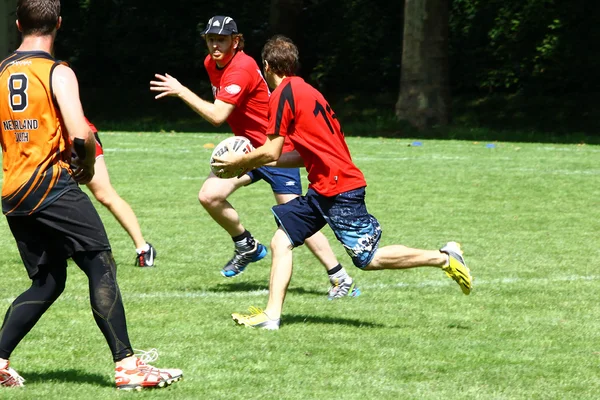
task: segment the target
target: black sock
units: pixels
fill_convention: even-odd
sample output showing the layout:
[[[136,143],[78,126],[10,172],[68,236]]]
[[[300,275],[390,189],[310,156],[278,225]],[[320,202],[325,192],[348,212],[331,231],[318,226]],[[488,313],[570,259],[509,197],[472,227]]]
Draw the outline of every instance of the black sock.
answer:
[[[255,240],[252,235],[248,230],[246,230],[241,234],[237,236],[231,238],[234,242],[236,247],[253,247],[255,243]]]
[[[339,264],[333,268],[332,269],[328,271],[328,275],[331,276],[335,274],[340,271],[341,271],[343,265]]]

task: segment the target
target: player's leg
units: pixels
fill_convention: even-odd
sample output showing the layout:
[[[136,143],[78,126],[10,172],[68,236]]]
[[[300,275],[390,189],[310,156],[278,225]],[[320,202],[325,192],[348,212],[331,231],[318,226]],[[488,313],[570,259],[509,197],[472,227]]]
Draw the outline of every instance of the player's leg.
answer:
[[[442,268],[446,275],[458,283],[464,294],[469,295],[472,287],[472,277],[464,259],[462,251],[459,244],[455,242],[449,242],[439,250],[427,250],[411,248],[401,245],[392,245],[380,248],[376,251],[372,260],[364,269],[369,270],[396,269],[402,269],[428,266]]]
[[[16,387],[23,386],[24,380],[15,370],[10,367],[9,358],[14,350],[35,325],[41,317],[60,295],[64,290],[66,279],[66,260],[45,266],[33,277],[31,286],[14,300],[6,313],[0,332],[0,386],[9,386]]]
[[[328,291],[328,299],[332,300],[346,296],[355,297],[361,294],[360,289],[356,286],[356,282],[348,273],[338,260],[333,251],[328,240],[323,233],[320,231],[305,240],[305,244],[309,249],[321,263],[327,272],[330,283],[330,288]],[[297,194],[292,194],[274,193],[277,204],[283,204],[297,197]]]
[[[457,282],[465,294],[470,294],[472,278],[462,256],[462,252],[458,244],[451,242],[440,250],[423,250],[400,245],[387,246],[382,248],[378,247],[381,236],[381,229],[378,220],[368,213],[365,202],[365,188],[361,188],[343,193],[331,199],[320,196],[315,197],[327,222],[333,230],[336,236],[351,256],[354,264],[358,267],[365,270],[402,269],[421,267],[435,267],[442,268],[446,274]]]
[[[0,330],[0,359],[8,359],[12,352],[64,290],[66,279],[66,270],[67,264],[65,259],[64,261],[43,267],[37,275],[32,278],[31,286],[14,300],[6,313],[2,327]]]
[[[103,155],[96,158],[95,169],[95,174],[93,178],[87,185],[90,190],[96,199],[110,211],[132,239],[136,248],[136,264],[142,266],[154,266],[154,260],[157,254],[153,246],[146,242],[142,234],[138,220],[134,212],[128,203],[122,199],[111,184],[105,161]]]
[[[125,312],[116,276],[116,265],[111,252],[105,250],[94,252],[78,252],[73,255],[73,259],[86,275],[89,282],[90,303],[95,321],[107,341],[115,362],[115,376],[117,387],[123,390],[138,390],[154,387],[164,387],[181,379],[183,375],[182,371],[177,369],[159,369],[148,365],[139,358],[135,356],[128,335]]]
[[[211,172],[205,181],[200,190],[198,198],[201,204],[209,214],[213,220],[219,224],[232,238],[243,233],[245,229],[241,223],[237,212],[227,199],[232,194],[241,187],[251,183],[250,176],[246,175],[240,178],[222,179],[217,177]]]
[[[233,277],[238,275],[243,272],[249,263],[263,259],[267,252],[266,248],[255,239],[249,231],[244,228],[240,221],[239,215],[227,199],[233,193],[239,188],[251,183],[252,179],[249,175],[245,175],[240,178],[224,179],[218,178],[211,172],[202,187],[199,193],[199,201],[209,214],[231,237],[234,244],[234,256],[226,263],[221,272],[224,277]]]
[[[319,231],[309,238],[306,239],[305,243],[309,249],[321,263],[327,272],[330,283],[330,287],[328,291],[328,299],[331,300],[347,296],[354,297],[358,296],[360,292],[354,280],[347,272],[338,260],[330,246],[329,242],[323,233]],[[300,176],[300,172],[298,168],[281,168],[263,167],[255,171],[261,174],[263,179],[271,185],[277,204],[284,204],[302,194],[302,185]]]
[[[271,242],[272,262],[269,286],[269,297],[266,309],[263,311],[254,307],[250,308],[251,314],[247,315],[233,312],[232,317],[238,324],[256,328],[272,330],[279,329],[281,315],[288,286],[291,279],[293,266],[292,265],[293,256],[292,251],[293,248],[285,232],[280,227],[276,232]]]
[[[265,312],[252,306],[250,315],[235,313],[231,316],[238,324],[253,327],[267,329],[278,329],[286,293],[292,274],[292,250],[305,242],[306,238],[310,237],[320,230],[326,223],[323,217],[303,195],[283,204],[274,206],[272,210],[279,227],[271,241],[272,263],[269,290],[269,300]]]
[[[66,279],[66,257],[56,251],[53,232],[48,230],[38,222],[36,214],[30,216],[12,217],[7,217],[7,221],[15,240],[24,265],[32,282],[30,287],[15,299],[7,311],[0,329],[0,386],[23,386],[24,380],[10,366],[8,360],[13,351],[42,316],[64,290]]]
[[[116,265],[110,250],[100,251],[76,252],[72,258],[79,267],[87,276],[91,305],[94,318],[109,345],[115,361],[133,355],[133,351],[129,340],[125,317],[125,313],[120,292],[116,278]]]

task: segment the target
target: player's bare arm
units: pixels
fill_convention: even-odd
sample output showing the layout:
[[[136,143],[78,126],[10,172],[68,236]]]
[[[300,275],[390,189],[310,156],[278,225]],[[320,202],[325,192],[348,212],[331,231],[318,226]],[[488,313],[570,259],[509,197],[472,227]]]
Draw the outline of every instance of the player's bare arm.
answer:
[[[180,83],[176,78],[168,74],[163,75],[159,74],[155,74],[156,80],[150,81],[150,91],[159,92],[155,97],[156,100],[168,96],[177,97],[181,99],[193,110],[214,126],[219,126],[226,121],[226,120],[233,111],[236,106],[216,99],[213,104],[201,98],[185,86]]]
[[[88,183],[94,176],[95,152],[95,141],[93,133],[90,129],[85,119],[79,95],[79,88],[76,76],[72,69],[64,65],[58,65],[54,70],[52,77],[53,90],[58,106],[60,110],[65,128],[73,145],[73,150],[76,152],[79,159],[79,167],[74,173],[74,177],[77,182],[84,184]]]
[[[264,165],[268,166],[284,168],[304,168],[305,166],[304,161],[300,155],[296,150],[294,150],[281,154],[278,160]]]

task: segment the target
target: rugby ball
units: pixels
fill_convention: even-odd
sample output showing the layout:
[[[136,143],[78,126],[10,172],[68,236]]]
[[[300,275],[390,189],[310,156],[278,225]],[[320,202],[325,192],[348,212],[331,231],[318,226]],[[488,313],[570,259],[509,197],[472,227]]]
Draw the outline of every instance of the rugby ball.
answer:
[[[237,154],[241,155],[249,153],[255,149],[247,138],[239,136],[233,136],[221,141],[213,150],[210,160],[210,164],[211,170],[217,177],[225,179],[233,178],[238,176],[245,170],[241,168],[230,173],[223,172],[221,168],[212,166],[215,157],[226,159],[232,154]]]

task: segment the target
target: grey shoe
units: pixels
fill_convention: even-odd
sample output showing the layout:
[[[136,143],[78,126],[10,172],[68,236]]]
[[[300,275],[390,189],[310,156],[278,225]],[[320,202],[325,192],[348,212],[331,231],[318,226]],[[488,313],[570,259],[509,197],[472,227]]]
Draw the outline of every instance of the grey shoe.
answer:
[[[258,261],[265,257],[267,253],[267,248],[256,240],[253,248],[247,251],[240,250],[239,247],[235,249],[232,259],[225,265],[221,271],[222,275],[227,278],[231,278],[241,274],[250,263]]]
[[[339,279],[335,278],[332,283],[332,285],[328,293],[328,300],[332,300],[344,297],[346,296],[351,297],[358,297],[361,293],[360,289],[356,287],[355,281],[350,277],[349,277],[345,279]]]

